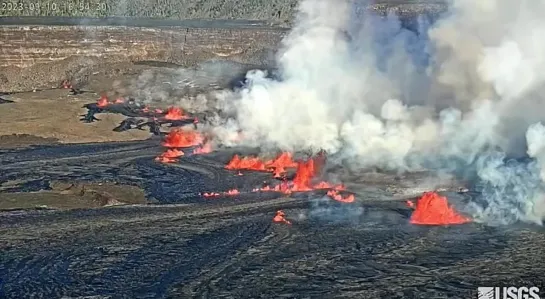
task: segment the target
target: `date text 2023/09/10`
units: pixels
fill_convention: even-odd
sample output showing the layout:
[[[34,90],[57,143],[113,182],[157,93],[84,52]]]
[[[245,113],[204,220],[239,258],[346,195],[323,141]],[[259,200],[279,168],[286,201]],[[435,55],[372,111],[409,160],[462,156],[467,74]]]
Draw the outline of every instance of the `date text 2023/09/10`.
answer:
[[[38,12],[49,11],[53,12],[58,11],[78,11],[82,12],[95,11],[107,11],[108,7],[106,3],[94,2],[55,2],[45,1],[41,2],[23,1],[12,2],[6,1],[2,1],[0,4],[0,12]]]

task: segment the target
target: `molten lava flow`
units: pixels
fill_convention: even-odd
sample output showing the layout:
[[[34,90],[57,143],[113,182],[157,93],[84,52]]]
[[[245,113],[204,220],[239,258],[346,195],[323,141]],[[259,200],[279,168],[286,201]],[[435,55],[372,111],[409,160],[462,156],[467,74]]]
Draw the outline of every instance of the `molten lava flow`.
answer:
[[[237,195],[241,193],[236,189],[232,189],[230,190],[229,190],[224,194],[229,195]]]
[[[412,224],[429,225],[437,225],[460,224],[470,222],[471,220],[459,214],[450,206],[448,204],[447,198],[440,195],[434,192],[427,192],[417,201],[415,210],[412,215],[410,221]]]
[[[311,180],[315,175],[314,160],[310,159],[307,161],[298,163],[297,170],[295,177],[293,181],[294,186],[293,187],[293,191],[309,191],[313,189],[310,186]]]
[[[351,203],[355,201],[355,198],[353,194],[347,195],[349,196],[344,197],[336,190],[331,190],[327,192],[327,195],[331,198],[337,201],[345,203]]]
[[[237,155],[233,156],[232,160],[228,164],[225,168],[230,170],[241,169],[250,170],[265,171],[269,171],[273,172],[274,176],[278,178],[282,177],[286,172],[285,168],[290,168],[297,167],[298,164],[292,160],[290,153],[283,153],[273,160],[265,162],[256,157],[249,157],[241,158]]]
[[[263,170],[272,171],[275,178],[281,178],[285,179],[285,167],[297,167],[296,173],[293,182],[285,181],[274,187],[266,186],[254,189],[254,191],[268,191],[281,192],[287,194],[300,191],[309,191],[319,189],[331,189],[339,191],[346,188],[342,185],[334,185],[323,181],[313,185],[312,181],[315,177],[317,173],[316,168],[316,163],[321,166],[324,162],[323,158],[319,156],[308,160],[309,161],[294,162],[291,157],[291,153],[283,153],[275,159],[264,163],[256,158],[246,158],[242,159],[236,154],[226,167],[228,169],[238,169]]]
[[[313,186],[313,189],[331,189],[339,191],[342,191],[346,189],[344,185],[340,184],[338,185],[334,185],[330,183],[323,181],[322,181],[317,184]]]
[[[232,196],[239,195],[240,193],[240,191],[236,189],[231,189],[227,191],[222,193],[214,192],[206,192],[201,195],[208,198],[213,197],[218,197],[223,195],[226,196]]]
[[[124,99],[120,97],[121,98],[117,98],[114,102],[116,104],[121,104],[125,102],[125,101]]]
[[[238,155],[234,155],[225,168],[231,170],[242,170],[271,171],[275,178],[284,178],[283,182],[273,187],[269,186],[264,186],[260,188],[254,188],[255,192],[261,191],[268,192],[266,191],[281,192],[287,194],[300,191],[310,191],[318,189],[332,189],[332,192],[337,192],[345,189],[344,185],[334,185],[323,181],[316,184],[312,182],[318,172],[317,167],[321,168],[325,161],[325,156],[322,154],[306,161],[297,162],[293,161],[291,153],[286,152],[281,154],[275,159],[265,162],[256,157],[248,157],[242,158]],[[292,182],[286,181],[284,175],[287,167],[297,167],[296,173]],[[336,200],[344,202],[353,202],[355,199],[352,194],[344,198],[337,193],[331,195]]]
[[[154,159],[158,162],[165,163],[172,163],[177,162],[177,159],[173,158],[166,157],[162,156],[159,156]]]
[[[194,149],[193,152],[193,154],[206,154],[212,152],[212,147],[211,143],[207,142],[206,143],[199,147]]]
[[[255,170],[264,171],[266,170],[264,162],[262,162],[259,158],[255,157],[248,157],[240,158],[239,155],[234,155],[230,162],[225,166],[226,169],[233,170],[239,170],[243,169],[248,170]]]
[[[99,108],[103,108],[109,105],[109,102],[107,96],[103,95],[102,95],[99,100],[98,100],[96,104]]]
[[[317,184],[313,185],[311,184],[313,179],[319,172],[325,162],[325,158],[322,154],[320,156],[310,159],[307,161],[298,163],[297,171],[295,177],[293,181],[294,187],[293,185],[292,191],[309,191],[315,189],[331,189],[344,190],[344,186],[340,185],[334,186],[329,183],[321,181]]]
[[[175,158],[178,158],[184,155],[184,153],[183,152],[176,149],[168,149],[168,150],[156,158],[155,160],[159,162],[166,163],[170,163],[177,162],[177,159]]]
[[[184,152],[181,151],[177,149],[169,149],[160,156],[162,156],[168,158],[176,158],[180,157],[184,155]]]
[[[407,206],[411,208],[414,208],[415,206],[414,202],[412,201],[407,200],[406,203]]]
[[[293,161],[292,156],[292,154],[288,152],[283,152],[283,153],[273,160],[267,161],[265,164],[266,167],[272,170],[275,178],[281,178],[285,175],[286,171],[286,168],[294,168],[298,166],[297,162]]]
[[[216,192],[212,192],[210,193],[206,192],[202,194],[205,197],[217,197],[221,195],[221,194]]]
[[[181,108],[175,107],[169,107],[164,118],[168,120],[180,120],[188,118],[183,114],[183,110]]]
[[[203,139],[202,135],[199,132],[179,129],[174,129],[166,136],[165,140],[162,144],[163,146],[173,148],[179,148],[190,147],[198,145],[202,143]]]
[[[288,152],[282,152],[278,157],[273,160],[268,161],[265,163],[267,168],[293,168],[298,166],[297,162],[293,161],[292,156],[292,154]]]
[[[276,213],[276,214],[273,219],[273,222],[277,223],[281,223],[290,224],[292,223],[285,218],[285,214],[282,210],[278,210]]]

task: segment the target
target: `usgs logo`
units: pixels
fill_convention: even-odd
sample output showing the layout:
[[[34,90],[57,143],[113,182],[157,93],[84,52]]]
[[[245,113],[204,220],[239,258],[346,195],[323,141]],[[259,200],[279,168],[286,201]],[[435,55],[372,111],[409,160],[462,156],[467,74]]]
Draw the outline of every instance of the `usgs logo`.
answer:
[[[540,299],[538,287],[518,287],[478,287],[478,299]]]

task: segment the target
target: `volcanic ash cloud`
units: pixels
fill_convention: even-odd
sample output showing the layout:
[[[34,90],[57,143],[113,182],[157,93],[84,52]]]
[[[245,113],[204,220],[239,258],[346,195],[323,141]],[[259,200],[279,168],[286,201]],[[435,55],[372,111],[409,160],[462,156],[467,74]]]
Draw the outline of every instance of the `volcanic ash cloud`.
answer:
[[[545,156],[545,131],[539,121],[544,120],[545,42],[545,5],[543,1],[488,0],[484,1],[454,0],[448,13],[432,25],[422,23],[420,35],[402,28],[400,22],[393,16],[383,19],[360,13],[361,3],[335,0],[304,0],[300,5],[296,25],[283,42],[277,61],[280,71],[280,79],[270,79],[262,70],[247,73],[247,85],[234,93],[222,93],[223,103],[228,103],[236,118],[236,125],[232,122],[223,131],[242,130],[247,141],[255,145],[279,147],[284,150],[325,150],[332,155],[352,160],[355,166],[409,171],[423,168],[456,174],[473,182],[481,192],[481,201],[467,208],[477,220],[502,224],[520,220],[540,223],[543,216],[543,185]]]

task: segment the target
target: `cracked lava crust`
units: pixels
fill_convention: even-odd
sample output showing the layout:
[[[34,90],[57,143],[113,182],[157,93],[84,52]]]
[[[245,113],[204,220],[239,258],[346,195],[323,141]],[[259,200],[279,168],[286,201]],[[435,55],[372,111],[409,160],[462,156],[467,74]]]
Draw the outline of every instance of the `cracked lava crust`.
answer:
[[[4,209],[0,214],[1,254],[0,273],[2,298],[71,298],[81,296],[100,298],[405,298],[474,297],[478,285],[542,285],[541,272],[528,269],[545,269],[541,251],[545,244],[542,229],[533,227],[490,227],[476,223],[456,211],[454,204],[472,200],[472,192],[461,192],[459,183],[451,182],[435,190],[410,190],[428,175],[414,174],[400,177],[386,173],[338,174],[339,181],[331,182],[322,174],[328,159],[323,153],[311,157],[296,153],[281,152],[267,158],[258,150],[239,147],[219,148],[213,146],[213,137],[194,130],[202,115],[189,115],[180,106],[163,109],[143,106],[131,99],[110,100],[103,95],[96,103],[87,104],[83,122],[93,122],[103,113],[118,113],[128,117],[113,129],[117,132],[149,129],[153,136],[145,141],[53,145],[5,149],[0,151],[0,199],[15,194],[41,194],[59,189],[57,182],[65,182],[59,192],[76,198],[92,191],[89,186],[73,193],[74,183],[130,185],[144,190],[147,203],[134,203],[110,192],[94,191],[102,201],[101,208],[80,207],[72,209],[44,206]],[[68,82],[62,82],[65,89],[71,88]]]

